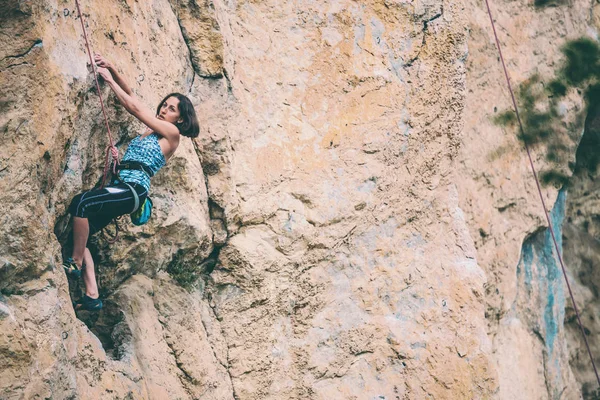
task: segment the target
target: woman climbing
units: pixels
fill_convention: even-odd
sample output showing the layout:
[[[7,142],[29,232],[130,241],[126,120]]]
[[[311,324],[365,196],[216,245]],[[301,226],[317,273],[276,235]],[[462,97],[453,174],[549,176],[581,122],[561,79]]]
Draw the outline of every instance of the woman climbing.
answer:
[[[108,187],[86,191],[75,196],[70,204],[69,211],[73,218],[73,249],[72,256],[63,262],[63,267],[69,276],[77,278],[83,274],[85,294],[77,303],[76,308],[92,311],[100,310],[102,306],[97,287],[92,256],[87,246],[89,236],[103,229],[115,217],[131,213],[135,205],[135,196],[131,191],[135,190],[139,199],[139,205],[144,203],[150,188],[150,177],[163,167],[178,147],[181,135],[193,138],[199,135],[199,126],[193,105],[187,97],[178,93],[169,94],[159,103],[155,114],[136,98],[128,85],[110,62],[97,53],[94,57],[98,73],[110,87],[121,104],[131,114],[148,127],[145,133],[136,137],[130,144],[123,158],[118,177]]]

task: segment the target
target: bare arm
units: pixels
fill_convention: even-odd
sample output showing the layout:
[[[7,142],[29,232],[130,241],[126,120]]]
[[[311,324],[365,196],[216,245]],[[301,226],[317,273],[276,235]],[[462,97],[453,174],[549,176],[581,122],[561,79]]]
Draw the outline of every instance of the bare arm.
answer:
[[[114,80],[109,69],[98,67],[98,72],[110,87],[115,94],[120,103],[125,107],[127,111],[156,133],[170,141],[175,140],[179,138],[179,130],[175,125],[169,122],[158,119],[153,111],[140,102],[137,98],[130,95]]]
[[[99,67],[108,69],[110,72],[114,80],[120,88],[122,88],[125,93],[130,96],[133,96],[133,93],[130,87],[111,62],[110,62],[101,55],[96,53],[94,57],[96,65]]]

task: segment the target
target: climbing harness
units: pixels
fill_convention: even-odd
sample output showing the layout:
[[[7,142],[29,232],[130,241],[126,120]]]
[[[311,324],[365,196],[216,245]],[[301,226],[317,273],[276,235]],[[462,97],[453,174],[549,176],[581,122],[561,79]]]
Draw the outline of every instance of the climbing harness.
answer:
[[[600,378],[594,360],[580,316],[574,297],[556,238],[550,217],[546,207],[537,173],[534,165],[529,146],[525,140],[524,145],[528,158],[531,170],[536,183],[538,192],[554,245],[555,250],[560,264],[577,319],[587,350],[593,368],[600,387]],[[500,58],[507,84],[511,97],[516,116],[520,129],[521,135],[525,135],[524,129],[522,123],[508,73],[503,56],[494,21],[488,0],[485,1]]]
[[[98,95],[108,135],[109,143],[106,151],[105,162],[102,181],[101,184],[101,188],[105,187],[107,182],[108,172],[110,171],[114,174],[116,174],[118,163],[119,165],[118,154],[118,150],[114,145],[114,143],[109,125],[97,75],[96,67],[92,57],[85,27],[84,19],[80,9],[79,1],[75,0],[76,5],[83,32],[87,50],[92,68]]]
[[[145,173],[150,177],[154,176],[154,173],[150,167],[145,164],[138,161],[123,161],[125,162],[121,162],[117,167],[117,170],[137,170],[141,171]]]

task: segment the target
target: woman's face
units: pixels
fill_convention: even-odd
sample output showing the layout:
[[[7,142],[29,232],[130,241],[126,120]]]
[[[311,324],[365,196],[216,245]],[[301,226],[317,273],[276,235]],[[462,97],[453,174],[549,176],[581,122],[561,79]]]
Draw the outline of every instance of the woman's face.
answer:
[[[179,123],[183,121],[181,118],[179,110],[179,100],[175,97],[168,97],[162,105],[156,118],[170,122],[174,124]]]

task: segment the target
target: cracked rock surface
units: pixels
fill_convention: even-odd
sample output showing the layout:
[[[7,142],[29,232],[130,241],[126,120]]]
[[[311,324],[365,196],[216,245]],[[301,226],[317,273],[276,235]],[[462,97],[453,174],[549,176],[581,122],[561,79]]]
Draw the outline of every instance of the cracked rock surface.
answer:
[[[542,216],[519,143],[490,121],[495,108],[507,108],[508,99],[482,4],[468,0],[380,0],[319,2],[158,0],[152,2],[106,0],[82,5],[93,48],[114,62],[140,99],[153,108],[165,94],[178,91],[193,99],[202,130],[196,140],[184,139],[170,163],[153,178],[151,192],[155,212],[148,226],[134,227],[123,220],[121,238],[114,246],[101,236],[92,243],[104,308],[100,314],[74,313],[70,302],[79,296],[79,286],[68,282],[60,266],[62,253],[68,253],[69,221],[65,211],[73,195],[94,185],[102,173],[106,134],[74,3],[7,0],[0,5],[0,39],[0,66],[0,219],[0,398],[12,399],[465,399],[580,398],[580,383],[590,379],[575,361],[572,372],[566,341],[578,342],[563,322],[566,306],[558,285],[530,289],[521,270],[543,279],[539,259],[523,265],[522,249],[542,254],[546,246]],[[592,30],[589,4],[538,10],[519,0],[497,14],[517,82],[535,72],[548,73],[560,57],[560,42]],[[111,128],[121,151],[143,129],[103,87]],[[542,191],[557,220],[572,211],[554,187]],[[564,109],[581,109],[582,97],[570,96]],[[547,312],[549,293],[557,297]],[[598,301],[589,293],[586,302]]]

